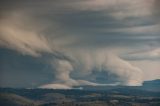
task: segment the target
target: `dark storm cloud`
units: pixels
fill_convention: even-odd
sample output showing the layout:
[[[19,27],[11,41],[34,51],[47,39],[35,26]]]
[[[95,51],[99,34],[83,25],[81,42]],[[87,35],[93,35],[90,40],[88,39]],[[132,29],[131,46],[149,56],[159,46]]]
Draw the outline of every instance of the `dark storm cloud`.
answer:
[[[159,0],[155,0],[155,5],[154,3],[153,11],[158,18],[160,15],[160,10],[159,12],[160,8],[160,1]]]
[[[31,86],[30,82],[34,82],[36,79],[34,86],[38,86],[41,84],[48,83],[52,80],[53,85],[49,85],[46,87],[52,87],[59,86],[69,88],[73,86],[89,84],[91,85],[95,85],[103,83],[116,82],[120,81],[121,84],[132,85],[140,85],[144,79],[143,78],[143,71],[137,67],[129,63],[126,58],[119,58],[119,52],[123,53],[130,49],[155,48],[156,52],[160,45],[160,37],[159,33],[160,25],[158,21],[160,16],[159,10],[160,4],[158,0],[133,0],[135,1],[127,0],[33,0],[1,0],[0,7],[0,47],[11,49],[10,53],[6,53],[4,49],[5,54],[1,52],[0,56],[4,58],[0,61],[3,66],[1,70],[2,74],[1,73],[2,78],[1,83],[2,86]],[[144,53],[133,55],[134,60],[136,59]],[[16,81],[20,79],[26,80],[25,85],[20,81]],[[8,55],[14,58],[13,61],[9,61]],[[151,50],[147,55],[142,58],[145,58],[153,52]],[[87,75],[93,77],[90,79],[85,79]],[[42,69],[48,64],[49,69]],[[10,65],[16,62],[16,57],[18,61],[17,64]],[[20,73],[18,77],[16,77],[16,73]],[[24,72],[26,76],[20,75]],[[51,69],[53,74],[49,74]],[[42,61],[47,61],[47,63],[41,62]],[[12,80],[14,82],[6,82]],[[16,50],[19,54],[17,56]],[[100,80],[107,80],[104,82]],[[125,51],[122,49],[128,49]],[[151,56],[150,58],[156,58]],[[58,83],[59,85],[54,85]]]

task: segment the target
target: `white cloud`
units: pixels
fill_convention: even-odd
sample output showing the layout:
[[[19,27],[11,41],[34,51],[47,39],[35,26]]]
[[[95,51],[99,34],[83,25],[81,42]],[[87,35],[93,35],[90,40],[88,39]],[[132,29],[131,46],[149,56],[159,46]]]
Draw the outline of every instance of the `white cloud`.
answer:
[[[106,59],[105,66],[104,64],[105,69],[109,70],[110,72],[115,74],[121,77],[119,78],[122,78],[122,84],[127,85],[133,85],[131,86],[137,85],[141,85],[143,81],[143,71],[139,68],[130,64],[130,63],[120,58],[115,55],[111,55],[113,54],[109,55],[108,55]]]
[[[143,60],[139,61],[130,61],[130,63],[138,67],[143,70],[144,76],[144,80],[149,80],[160,79],[160,61],[152,61],[146,60]]]
[[[51,89],[72,89],[72,88],[66,85],[62,84],[45,84],[47,85],[43,85],[38,88]]]
[[[39,56],[40,54],[40,52],[47,52],[51,53],[52,51],[51,47],[49,45],[47,40],[44,35],[40,35],[42,34],[37,31],[41,28],[38,26],[36,26],[34,27],[34,22],[32,24],[32,22],[27,15],[16,13],[12,13],[12,14],[6,17],[3,18],[5,19],[1,19],[0,24],[0,34],[1,32],[0,39],[0,46],[4,46],[10,49],[11,49],[15,50],[23,54],[26,54],[34,56]],[[39,28],[36,28],[35,27],[39,27]]]

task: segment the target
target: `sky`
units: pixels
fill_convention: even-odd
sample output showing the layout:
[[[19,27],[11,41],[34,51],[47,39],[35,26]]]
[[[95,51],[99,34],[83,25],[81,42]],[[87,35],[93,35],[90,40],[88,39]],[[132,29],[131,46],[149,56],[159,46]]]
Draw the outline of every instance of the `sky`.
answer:
[[[160,0],[81,0],[1,0],[0,3],[0,87],[14,87],[37,88],[49,88],[60,89],[58,88],[69,89],[78,86],[90,85],[93,86],[119,85],[136,86],[142,85],[144,81],[149,80],[160,79]]]

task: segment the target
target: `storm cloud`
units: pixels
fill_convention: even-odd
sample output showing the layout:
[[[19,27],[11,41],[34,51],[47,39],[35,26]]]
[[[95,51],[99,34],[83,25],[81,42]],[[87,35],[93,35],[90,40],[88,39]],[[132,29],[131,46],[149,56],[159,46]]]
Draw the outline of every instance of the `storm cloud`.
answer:
[[[41,65],[48,68],[41,69],[37,68],[33,69],[35,74],[31,76],[36,76],[37,80],[34,85],[34,87],[49,88],[60,88],[69,89],[75,86],[90,85],[94,86],[115,85],[129,85],[134,86],[142,84],[144,80],[147,80],[160,78],[160,72],[157,64],[160,64],[159,58],[160,36],[160,25],[159,21],[160,15],[159,10],[160,4],[158,0],[97,0],[36,0],[35,1],[29,0],[6,0],[2,0],[0,6],[0,44],[1,50],[11,52],[5,55],[2,51],[0,55],[4,57],[0,61],[2,64],[0,72],[0,76],[2,77],[0,85],[5,86],[23,87],[25,85],[16,80],[12,83],[11,79],[18,77],[18,76],[14,75],[10,79],[11,74],[10,70],[13,70],[12,73],[17,72],[16,66],[21,59],[19,61],[13,60],[17,63],[14,67],[10,61],[9,62],[8,56],[17,57],[18,54],[22,59],[36,60],[30,62],[34,64],[23,63],[23,68],[19,67],[18,70],[24,70],[21,72],[32,73],[29,69],[32,69],[38,61],[43,61]],[[150,65],[150,70],[145,68],[140,62],[144,61],[148,60],[146,64]],[[26,78],[27,87],[31,87],[32,84],[29,84],[30,78]],[[41,77],[47,77],[47,74],[50,79],[39,78]],[[153,75],[151,76],[147,73],[157,73]],[[41,76],[42,73],[46,73],[46,76]],[[20,75],[25,77],[25,74]],[[155,62],[156,60],[156,64],[152,64]],[[9,84],[7,80],[10,80]]]

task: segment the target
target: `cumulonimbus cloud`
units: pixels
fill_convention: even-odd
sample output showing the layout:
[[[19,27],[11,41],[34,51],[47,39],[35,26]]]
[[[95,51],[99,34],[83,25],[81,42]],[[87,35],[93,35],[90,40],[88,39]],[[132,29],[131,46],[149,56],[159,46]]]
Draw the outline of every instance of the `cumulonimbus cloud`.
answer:
[[[73,62],[72,62],[65,60],[54,60],[53,65],[54,72],[55,78],[53,82],[52,83],[40,86],[41,88],[51,87],[56,89],[58,83],[64,86],[65,89],[66,87],[71,88],[75,86],[89,85],[96,86],[115,85],[127,85],[134,86],[141,85],[143,81],[143,73],[141,69],[130,64],[129,62],[125,61],[114,54],[107,51],[103,51],[81,52],[79,50],[79,54],[77,54],[75,53]],[[111,84],[107,83],[102,83],[92,82],[87,79],[86,76],[90,76],[90,74],[94,71],[95,71],[99,72],[104,71],[117,75],[117,76],[119,79]],[[71,76],[71,75],[73,72],[75,76]],[[80,78],[76,78],[76,76],[78,77]]]
[[[153,12],[152,8],[154,0],[136,0],[132,1],[128,0],[85,0],[79,1],[77,0],[73,2],[72,0],[67,4],[65,0],[60,0],[55,7],[53,3],[47,2],[54,13],[52,15],[48,8],[46,9],[45,5],[39,4],[40,6],[36,7],[32,7],[29,2],[24,8],[35,15],[43,17],[41,21],[44,21],[43,18],[50,22],[51,26],[50,30],[44,31],[40,29],[44,24],[37,25],[36,20],[31,18],[35,17],[23,13],[15,12],[6,17],[0,19],[0,46],[6,48],[14,50],[19,52],[24,55],[37,56],[41,56],[42,53],[50,53],[51,57],[49,63],[52,67],[53,71],[53,79],[52,83],[42,85],[41,88],[54,88],[58,89],[60,88],[69,89],[75,86],[90,85],[94,86],[101,85],[110,85],[107,83],[103,83],[96,82],[96,79],[92,78],[85,78],[91,75],[93,71],[100,72],[104,71],[108,73],[114,74],[117,78],[113,84],[114,85],[141,85],[144,80],[143,70],[131,64],[128,60],[118,56],[120,54],[116,52],[115,53],[114,49],[118,50],[127,47],[132,47],[131,42],[134,37],[134,45],[139,41],[143,48],[147,43],[141,42],[139,35],[145,40],[147,36],[147,40],[154,40],[159,37],[155,34],[159,33],[159,24],[153,22],[145,23],[149,20],[148,17],[151,18]],[[130,55],[129,56],[138,58],[137,57],[138,54],[140,57],[155,56],[155,53],[159,53],[159,50],[156,51],[145,53],[144,52],[136,54]],[[53,21],[57,21],[58,24],[63,26],[53,31],[52,29],[55,27]],[[125,47],[119,48],[119,44],[126,43]],[[146,32],[154,35],[152,36],[148,35],[143,36]],[[57,10],[61,10],[61,14],[57,16]],[[146,21],[139,23],[145,16]],[[42,12],[37,10],[41,9],[41,5],[44,9]],[[123,22],[129,22],[125,26]],[[54,35],[54,31],[58,33],[57,35]],[[79,15],[81,17],[76,17],[75,15]],[[121,21],[125,19],[129,19],[126,21]],[[137,24],[132,24],[137,21]],[[138,34],[138,37],[133,35]],[[90,28],[91,32],[87,30]],[[62,7],[64,8],[59,8],[58,6]],[[44,14],[48,14],[45,17]],[[27,7],[28,5],[31,9]],[[125,37],[122,35],[125,34]],[[159,8],[158,6],[155,8]],[[156,14],[160,12],[156,12]],[[96,34],[92,33],[96,32]]]
[[[68,54],[70,59],[54,57],[50,64],[52,65],[54,70],[53,74],[54,80],[51,84],[42,85],[41,88],[47,88],[45,87],[54,88],[59,88],[61,87],[67,89],[71,88],[75,86],[88,85],[96,86],[99,85],[103,86],[104,85],[110,85],[108,84],[103,84],[89,81],[86,79],[75,79],[70,76],[70,74],[76,72],[81,74],[78,75],[83,77],[83,78],[87,75],[91,74],[93,70],[98,69],[95,71],[100,71],[105,70],[103,71],[109,72],[118,76],[120,80],[116,82],[113,85],[119,84],[124,85],[139,85],[143,82],[143,78],[142,71],[138,68],[133,66],[126,61],[123,60],[114,54],[110,51],[108,52],[109,49],[103,50],[96,49],[91,52],[92,51],[83,50],[83,47],[78,50],[74,51],[75,50],[71,48],[69,49],[64,49],[63,54]],[[0,30],[2,35],[0,37],[1,38],[0,42],[1,46],[9,48],[17,51],[23,54],[27,54],[33,56],[37,56],[41,55],[41,52],[53,53],[53,49],[52,44],[50,44],[47,40],[45,36],[41,35],[39,35],[37,30],[28,28],[30,26],[32,26],[32,23],[26,23],[26,21],[24,17],[18,14],[16,14],[11,17],[7,18],[2,21],[1,22]],[[59,51],[56,53],[60,53],[63,51]]]

